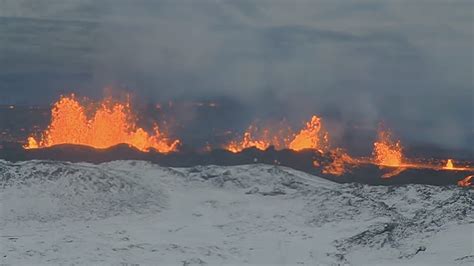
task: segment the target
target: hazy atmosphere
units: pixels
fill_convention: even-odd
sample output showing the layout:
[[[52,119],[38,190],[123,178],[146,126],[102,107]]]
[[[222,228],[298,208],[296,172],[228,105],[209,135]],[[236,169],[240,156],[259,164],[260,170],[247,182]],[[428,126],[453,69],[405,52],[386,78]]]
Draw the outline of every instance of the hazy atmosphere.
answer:
[[[0,265],[321,265],[474,265],[474,0],[85,0],[0,0]]]
[[[92,0],[0,0],[0,104],[50,104],[62,93],[74,92],[82,96],[101,97],[105,86],[130,91],[141,101],[154,102],[181,100],[230,99],[248,110],[251,117],[278,116],[299,123],[314,113],[340,121],[356,121],[360,126],[375,127],[382,120],[403,138],[420,140],[448,147],[470,147],[474,133],[473,34],[473,1],[283,1],[279,0],[257,1],[212,1]]]

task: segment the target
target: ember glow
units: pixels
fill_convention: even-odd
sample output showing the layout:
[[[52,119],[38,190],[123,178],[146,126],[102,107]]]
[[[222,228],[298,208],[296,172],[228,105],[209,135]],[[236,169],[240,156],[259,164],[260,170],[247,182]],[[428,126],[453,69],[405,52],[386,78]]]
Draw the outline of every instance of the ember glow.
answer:
[[[61,144],[72,144],[83,145],[101,149],[107,148],[119,144],[127,144],[142,151],[149,151],[152,149],[165,153],[177,150],[178,145],[180,144],[180,140],[170,140],[166,135],[162,133],[157,125],[155,125],[153,134],[150,134],[143,129],[137,126],[128,100],[126,103],[116,102],[109,98],[104,100],[97,104],[93,104],[83,105],[76,99],[74,95],[62,97],[53,105],[51,122],[48,128],[37,141],[34,137],[29,137],[25,148],[30,149],[43,148]],[[86,114],[86,110],[93,109],[90,119]]]

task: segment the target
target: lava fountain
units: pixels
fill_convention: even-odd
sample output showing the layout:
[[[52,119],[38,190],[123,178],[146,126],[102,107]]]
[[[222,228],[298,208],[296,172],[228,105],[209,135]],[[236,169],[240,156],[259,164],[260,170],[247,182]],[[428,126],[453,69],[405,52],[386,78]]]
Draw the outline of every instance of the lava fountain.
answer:
[[[237,153],[245,149],[249,148],[254,147],[260,150],[266,150],[272,143],[268,136],[268,130],[263,130],[263,137],[259,138],[255,138],[255,134],[257,134],[257,128],[251,125],[244,133],[243,137],[241,141],[231,141],[227,146],[226,144],[225,149],[234,153]]]
[[[283,149],[287,148],[296,151],[300,151],[306,149],[310,149],[317,150],[321,152],[327,150],[329,141],[328,133],[322,128],[322,119],[316,116],[312,116],[311,120],[305,124],[305,125],[299,132],[295,134],[290,130],[280,128],[275,134],[268,128],[259,131],[256,126],[252,125],[244,132],[242,139],[238,140],[233,140],[222,148],[235,153],[242,151],[244,149],[254,147],[261,150],[266,150],[268,147],[273,146],[277,149]]]
[[[398,167],[402,165],[403,154],[402,151],[403,149],[399,140],[397,141],[392,140],[391,132],[387,130],[379,130],[378,134],[378,138],[376,142],[374,142],[373,157],[374,155],[374,163],[383,166],[394,167]]]
[[[26,149],[33,149],[49,147],[62,144],[72,144],[89,146],[94,148],[103,149],[111,147],[118,144],[126,144],[139,150],[147,152],[154,149],[160,152],[165,153],[176,151],[180,143],[180,140],[171,140],[155,125],[153,134],[149,133],[142,128],[138,127],[130,106],[129,101],[125,102],[116,102],[109,98],[103,100],[97,104],[81,104],[76,98],[74,94],[67,96],[62,96],[53,106],[51,114],[51,121],[48,127],[38,139],[32,136],[28,138],[28,142],[25,146]],[[92,116],[88,117],[85,110],[92,110]]]
[[[448,159],[444,168],[445,169],[450,170],[454,169],[454,165],[452,159]]]
[[[322,130],[322,123],[321,118],[316,116],[312,116],[311,121],[307,122],[305,127],[297,134],[295,135],[294,139],[290,142],[289,147],[291,150],[300,151],[306,149],[311,149],[318,150],[322,152],[327,149],[329,136],[328,133]]]

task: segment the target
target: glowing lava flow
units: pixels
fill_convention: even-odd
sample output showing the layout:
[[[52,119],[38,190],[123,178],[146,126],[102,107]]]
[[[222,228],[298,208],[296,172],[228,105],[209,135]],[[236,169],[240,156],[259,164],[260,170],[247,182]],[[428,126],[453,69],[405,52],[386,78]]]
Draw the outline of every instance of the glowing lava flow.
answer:
[[[335,149],[330,151],[329,153],[332,160],[333,161],[329,164],[323,167],[322,172],[322,173],[336,176],[340,176],[346,173],[347,171],[347,167],[351,165],[357,164],[357,160],[351,157],[350,155],[346,153],[346,151],[341,148],[337,148]],[[318,165],[320,164],[315,164],[313,161],[313,165]]]
[[[296,151],[300,151],[306,149],[313,149],[322,152],[328,149],[328,133],[322,129],[321,117],[313,116],[309,122],[307,122],[304,128],[296,134],[289,133],[285,134],[286,130],[278,130],[277,134],[271,134],[271,129],[265,129],[259,135],[255,126],[250,126],[243,136],[242,140],[236,141],[235,140],[224,146],[225,149],[235,153],[239,152],[247,148],[254,147],[261,150],[266,150],[268,147],[273,146],[278,149],[288,148]],[[260,137],[255,137],[257,135]]]
[[[440,170],[461,171],[474,171],[474,168],[469,166],[461,167],[454,166],[454,161],[449,158],[444,166],[436,163],[427,163],[419,162],[419,160],[414,160],[408,161],[403,155],[400,141],[393,141],[391,138],[391,132],[379,130],[378,139],[374,144],[373,157],[373,163],[382,167],[395,167],[396,169],[391,172],[384,174],[381,178],[389,178],[397,175],[407,169],[428,169],[440,171]]]
[[[404,157],[403,148],[399,140],[393,140],[389,130],[379,130],[377,139],[374,144],[371,158],[354,158],[341,148],[329,148],[329,135],[323,127],[322,119],[313,115],[300,131],[296,133],[282,124],[275,126],[276,130],[267,127],[260,130],[254,126],[250,126],[240,139],[232,141],[223,147],[231,152],[237,153],[247,148],[255,147],[260,150],[265,150],[272,146],[279,150],[287,148],[296,151],[307,149],[322,153],[315,157],[321,161],[313,161],[314,167],[321,168],[323,174],[339,176],[344,174],[352,168],[362,165],[375,165],[383,169],[391,170],[383,174],[381,178],[388,178],[398,175],[407,169],[429,169],[437,171],[465,171],[474,172],[472,165],[451,159],[441,161],[433,159],[428,160],[414,159],[410,160]],[[29,137],[24,149],[35,149],[49,147],[62,144],[75,144],[88,146],[101,149],[110,147],[119,144],[127,144],[141,151],[149,151],[153,149],[163,153],[176,151],[180,144],[180,140],[171,140],[156,125],[152,134],[137,126],[136,120],[128,101],[124,103],[106,99],[98,103],[84,104],[78,101],[73,94],[61,98],[53,105],[51,123],[39,138]],[[473,176],[468,176],[457,184],[461,186],[471,186]],[[209,144],[205,150],[211,151]]]
[[[439,168],[438,170],[444,170],[461,171],[474,171],[474,167],[470,166],[456,166],[454,161],[452,159],[448,159],[445,166]],[[433,167],[431,168],[435,168],[437,167]]]
[[[59,101],[55,103],[52,109],[52,117],[51,122],[48,128],[43,134],[39,141],[32,137],[28,137],[28,142],[24,147],[27,149],[32,149],[48,147],[61,144],[75,144],[88,146],[101,149],[110,147],[119,144],[127,144],[136,148],[142,151],[148,151],[152,149],[165,153],[177,150],[178,145],[180,144],[180,140],[171,140],[159,130],[157,125],[154,129],[154,135],[151,135],[143,129],[137,126],[132,114],[129,103],[120,103],[114,102],[110,99],[103,100],[94,111],[93,116],[89,119],[86,115],[86,111],[92,106],[84,106],[77,100],[73,94],[72,96],[61,97]]]
[[[468,176],[463,179],[457,182],[458,186],[464,187],[468,187],[472,186],[472,180],[474,177],[474,175],[470,175]]]
[[[331,163],[324,166],[321,173],[338,176],[345,174],[350,167],[365,164],[373,164],[377,165],[381,168],[392,168],[392,170],[382,175],[382,178],[390,178],[398,175],[402,172],[408,169],[428,169],[440,171],[442,170],[457,171],[474,171],[474,167],[466,166],[461,167],[455,166],[455,162],[451,159],[448,159],[444,165],[433,162],[428,163],[417,160],[412,160],[410,161],[404,157],[402,145],[399,140],[394,141],[389,130],[379,130],[377,139],[374,144],[373,153],[372,152],[373,158],[353,158],[346,153],[343,149],[337,148],[329,151],[329,156],[331,159]],[[316,161],[315,165],[320,165],[320,163]]]

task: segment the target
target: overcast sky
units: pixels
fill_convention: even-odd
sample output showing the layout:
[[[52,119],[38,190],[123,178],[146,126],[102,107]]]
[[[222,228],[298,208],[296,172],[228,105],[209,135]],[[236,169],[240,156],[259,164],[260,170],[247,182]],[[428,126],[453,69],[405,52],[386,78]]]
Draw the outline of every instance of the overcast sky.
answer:
[[[51,103],[62,93],[74,91],[83,96],[99,97],[106,86],[129,89],[146,101],[166,101],[170,99],[200,99],[226,97],[241,102],[253,110],[279,110],[290,118],[303,119],[313,113],[334,116],[343,121],[357,121],[361,124],[372,126],[383,120],[401,134],[456,147],[470,143],[474,130],[474,87],[473,80],[474,36],[474,1],[420,0],[355,1],[257,0],[168,0],[0,0],[0,103]]]

